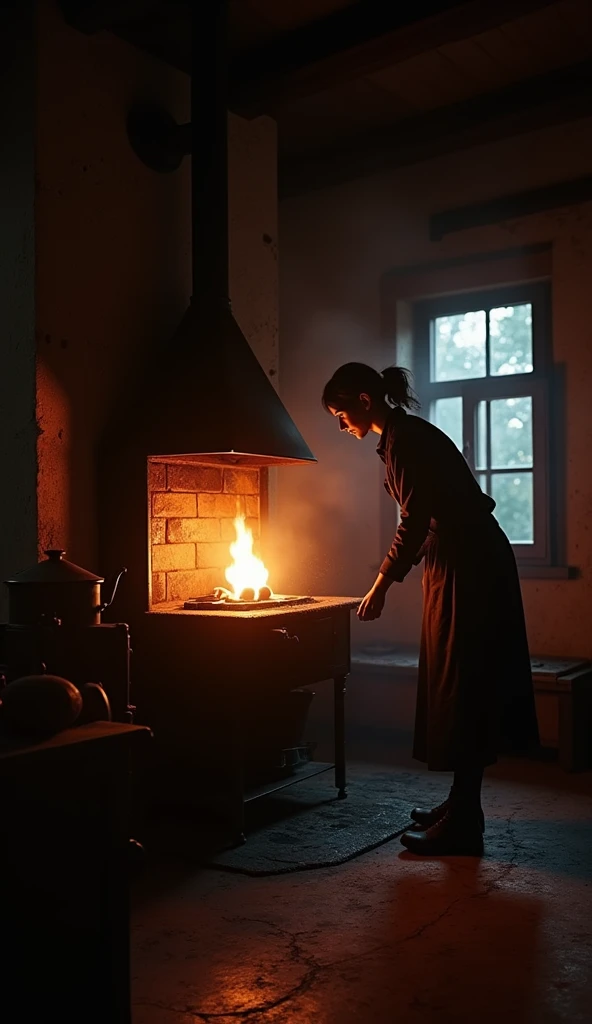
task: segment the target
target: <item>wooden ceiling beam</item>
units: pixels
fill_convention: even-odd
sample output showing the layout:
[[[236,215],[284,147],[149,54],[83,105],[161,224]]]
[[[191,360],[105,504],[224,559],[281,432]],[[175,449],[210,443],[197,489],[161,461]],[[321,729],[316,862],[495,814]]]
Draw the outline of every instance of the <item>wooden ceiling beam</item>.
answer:
[[[401,120],[388,127],[320,150],[298,153],[282,152],[280,160],[280,194],[283,198],[340,183],[380,171],[409,165],[556,124],[563,123],[592,115],[592,61],[585,61],[467,101],[431,111],[421,116]]]
[[[525,216],[552,209],[586,203],[592,201],[592,174],[582,177],[561,182],[533,190],[529,190],[437,213],[430,218],[430,239],[438,241],[448,234],[476,227]]]
[[[359,0],[332,14],[296,30],[285,32],[270,43],[235,56],[230,63],[230,109],[249,118],[267,113],[278,118],[289,103],[397,64],[409,58],[454,41],[465,39],[552,4],[553,0],[439,0],[418,0],[405,6],[383,0]],[[59,0],[65,21],[86,34],[110,29],[134,45],[183,71],[190,72],[190,41],[189,20],[191,0]]]
[[[267,114],[277,117],[289,103],[374,73],[445,44],[469,38],[549,5],[553,0],[487,0],[416,0],[411,4],[401,5],[383,0],[360,0],[353,4],[312,24],[288,33],[264,47],[249,50],[234,61],[231,68],[231,108],[244,116]]]
[[[65,20],[72,27],[87,34],[108,30],[115,30],[121,25],[131,21],[136,21],[149,16],[161,7],[161,0],[60,0],[59,5]]]

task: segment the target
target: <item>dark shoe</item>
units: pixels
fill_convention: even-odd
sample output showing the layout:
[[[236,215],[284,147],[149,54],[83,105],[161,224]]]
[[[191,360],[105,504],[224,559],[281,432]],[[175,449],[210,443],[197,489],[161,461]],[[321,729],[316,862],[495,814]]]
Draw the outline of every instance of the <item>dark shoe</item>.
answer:
[[[411,852],[416,854],[438,856],[446,855],[481,856],[484,851],[483,836],[478,817],[457,816],[448,811],[440,821],[423,831],[406,831],[401,838],[401,843]]]
[[[449,809],[450,805],[450,798],[448,798],[442,803],[433,809],[421,808],[414,808],[411,812],[411,816],[412,820],[422,826],[424,830],[434,825],[443,818]],[[482,834],[485,830],[485,826],[483,810],[479,808],[479,817]]]

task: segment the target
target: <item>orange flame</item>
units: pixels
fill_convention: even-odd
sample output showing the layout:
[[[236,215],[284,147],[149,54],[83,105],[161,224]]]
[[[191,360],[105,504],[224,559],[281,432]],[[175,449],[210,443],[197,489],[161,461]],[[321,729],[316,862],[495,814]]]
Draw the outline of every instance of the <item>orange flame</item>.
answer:
[[[234,562],[226,569],[225,576],[233,591],[232,596],[234,600],[239,600],[243,591],[248,588],[254,591],[255,599],[258,599],[260,591],[267,583],[269,573],[262,560],[253,553],[253,535],[251,530],[246,527],[244,516],[239,516],[234,521],[237,538],[230,546],[230,553]]]

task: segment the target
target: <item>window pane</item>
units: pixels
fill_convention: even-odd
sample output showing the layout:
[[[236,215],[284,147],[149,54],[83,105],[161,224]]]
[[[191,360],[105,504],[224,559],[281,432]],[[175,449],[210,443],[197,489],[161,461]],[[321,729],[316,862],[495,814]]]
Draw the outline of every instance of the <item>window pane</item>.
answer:
[[[448,316],[437,317],[433,322],[432,380],[438,382],[482,377],[486,376],[486,315],[484,310]]]
[[[485,401],[480,401],[477,407],[477,420],[476,429],[477,433],[476,442],[476,469],[479,470],[487,469],[487,407],[488,403]]]
[[[491,482],[491,495],[496,502],[495,514],[501,527],[506,533],[510,541],[515,544],[534,544],[533,493],[533,477],[531,472],[521,472],[519,473],[509,473],[493,474]]]
[[[462,409],[462,398],[458,396],[442,399],[438,399],[432,403],[432,413],[431,418],[432,422],[451,438],[461,452],[463,448]]]
[[[491,468],[497,469],[533,467],[532,401],[532,397],[522,397],[490,401],[491,445]]]
[[[533,371],[532,308],[531,303],[491,309],[489,315],[490,349],[490,375],[508,375]]]

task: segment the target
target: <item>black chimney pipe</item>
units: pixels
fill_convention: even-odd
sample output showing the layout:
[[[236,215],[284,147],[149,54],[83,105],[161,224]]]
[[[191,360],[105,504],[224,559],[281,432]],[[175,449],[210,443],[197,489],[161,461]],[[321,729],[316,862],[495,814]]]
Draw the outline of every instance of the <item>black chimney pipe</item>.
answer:
[[[206,298],[222,313],[230,312],[229,265],[228,160],[228,113],[226,104],[228,75],[228,0],[207,0],[207,2],[190,4],[191,30],[191,126],[193,155],[191,159],[192,213],[192,284],[194,301]]]
[[[233,316],[229,296],[228,133],[227,88],[228,73],[227,0],[209,0],[189,5],[192,35],[191,124],[178,127],[170,116],[162,111],[129,116],[128,123],[129,140],[138,156],[154,170],[174,172],[191,142],[192,301],[169,345],[152,356],[148,382],[134,393],[135,429],[139,431],[148,456],[194,461],[265,466],[316,461]]]

